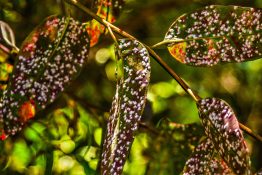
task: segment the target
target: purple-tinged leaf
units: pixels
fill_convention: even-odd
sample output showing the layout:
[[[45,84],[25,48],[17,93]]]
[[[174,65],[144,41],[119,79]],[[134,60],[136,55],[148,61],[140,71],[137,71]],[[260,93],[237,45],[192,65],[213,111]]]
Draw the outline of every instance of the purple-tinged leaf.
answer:
[[[149,55],[146,49],[142,44],[135,40],[123,39],[119,42],[119,47],[116,51],[117,58],[122,60],[123,68],[123,77],[118,81],[116,89],[116,93],[111,107],[110,116],[107,127],[107,131],[103,147],[102,159],[101,164],[101,170],[103,175],[108,174],[120,175],[121,174],[131,146],[134,139],[135,133],[137,131],[146,100],[147,88],[149,83],[150,75],[150,62]]]
[[[261,58],[262,56],[262,10],[258,8],[254,8],[233,6],[222,6],[212,5],[188,14],[183,15],[174,22],[169,29],[165,37],[165,41],[168,42],[168,49],[171,55],[180,62],[190,65],[197,66],[211,66],[219,63],[248,61]]]
[[[0,134],[2,139],[6,138],[6,136],[16,134],[30,118],[33,118],[38,111],[43,109],[50,103],[54,101],[59,94],[79,72],[84,62],[88,58],[89,44],[89,37],[83,25],[69,17],[65,17],[61,18],[56,16],[49,17],[31,33],[22,44],[20,51],[17,56],[16,62],[14,66],[14,70],[7,88],[4,92],[1,100],[0,113]]]
[[[229,105],[224,101],[220,99],[212,98],[207,98],[199,101],[197,105],[199,110],[199,115],[202,121],[205,131],[206,135],[210,138],[215,148],[219,154],[233,171],[237,174],[250,174],[250,159],[247,147],[241,131],[239,127],[238,121],[233,111]]]
[[[193,175],[200,174],[207,175],[211,174],[214,175],[227,175],[232,174],[231,170],[228,167],[223,160],[220,160],[214,157],[214,148],[212,142],[209,138],[207,138],[201,142],[195,149],[191,157],[186,163],[183,172],[184,175]]]

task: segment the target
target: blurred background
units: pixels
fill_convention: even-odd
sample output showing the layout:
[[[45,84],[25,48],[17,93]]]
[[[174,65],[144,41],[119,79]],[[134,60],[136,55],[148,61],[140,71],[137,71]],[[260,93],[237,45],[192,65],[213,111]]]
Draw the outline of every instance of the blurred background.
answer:
[[[45,110],[37,114],[35,120],[29,122],[22,132],[0,143],[0,174],[28,174],[32,175],[51,174],[64,174],[73,175],[96,174],[100,158],[103,135],[113,96],[115,92],[115,59],[113,42],[109,35],[103,35],[95,46],[91,48],[89,56],[83,69],[79,76],[63,94]],[[178,174],[182,171],[183,167],[203,133],[195,103],[182,89],[170,75],[152,59],[151,83],[149,88],[148,99],[143,116],[141,126],[133,144],[132,149],[124,170],[125,175],[157,175]],[[262,60],[258,60],[239,64],[227,64],[219,65],[209,68],[200,68],[183,65],[172,58],[164,47],[155,51],[194,89],[203,97],[215,97],[223,99],[231,105],[240,121],[262,136],[262,111],[261,107],[262,101]],[[262,8],[262,0],[244,1],[222,0],[126,0],[126,3],[115,25],[128,32],[147,44],[152,45],[162,41],[169,27],[180,15],[211,4],[230,5],[236,5]],[[28,34],[42,21],[48,16],[55,14],[64,14],[67,7],[76,19],[87,22],[91,18],[74,7],[66,6],[59,0],[46,0],[42,1],[32,0],[0,0],[0,20],[4,21],[10,25],[15,34],[17,46],[19,47]],[[253,172],[262,167],[262,143],[244,134],[251,154]],[[82,0],[89,7],[93,0]],[[6,56],[2,53],[0,61]]]

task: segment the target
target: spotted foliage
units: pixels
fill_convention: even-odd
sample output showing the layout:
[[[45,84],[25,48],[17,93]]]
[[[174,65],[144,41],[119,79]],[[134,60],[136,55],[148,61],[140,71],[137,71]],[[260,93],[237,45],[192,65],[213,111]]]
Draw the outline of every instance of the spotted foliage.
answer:
[[[146,49],[142,44],[135,40],[121,39],[119,44],[119,48],[116,50],[118,59],[122,60],[123,64],[123,77],[118,81],[116,89],[116,93],[111,107],[110,116],[107,127],[107,131],[103,146],[103,149],[101,165],[102,174],[121,174],[124,164],[129,152],[131,146],[134,139],[135,132],[137,131],[139,123],[146,101],[147,87],[149,83],[150,75],[150,64],[149,55]]]
[[[14,66],[14,70],[7,88],[4,92],[1,99],[0,114],[0,134],[2,139],[6,138],[6,136],[16,134],[28,120],[34,117],[37,111],[44,109],[49,103],[53,102],[58,95],[79,72],[88,56],[89,46],[89,37],[84,27],[77,21],[71,18],[53,16],[48,18],[31,33],[23,43],[19,52]]]
[[[262,54],[262,9],[254,8],[231,6],[216,6],[212,5],[188,14],[183,15],[174,22],[169,29],[165,37],[165,41],[170,40],[174,41],[168,45],[168,49],[171,55],[180,62],[190,65],[197,66],[211,66],[219,63],[248,61],[261,58]],[[180,43],[179,40],[186,40]]]
[[[104,19],[111,23],[114,23],[120,12],[124,4],[124,0],[97,0],[95,3],[96,7],[97,5],[97,10],[96,14],[103,19]],[[90,37],[90,45],[91,47],[95,46],[98,42],[101,35],[102,34],[105,32],[105,26],[101,24],[97,21],[94,19],[86,23],[86,26],[87,30]]]
[[[210,174],[215,175],[227,175],[232,174],[231,170],[228,167],[223,160],[219,160],[219,159],[214,157],[214,148],[212,142],[209,138],[207,138],[201,142],[195,149],[189,160],[187,161],[185,166],[183,172],[184,175],[193,175],[197,174],[208,175]]]
[[[238,121],[233,111],[229,105],[221,99],[211,98],[207,98],[199,101],[197,105],[199,110],[199,115],[205,128],[205,133],[211,140],[215,148],[219,154],[231,168],[236,174],[250,174],[250,159],[247,147],[241,131],[239,127]]]

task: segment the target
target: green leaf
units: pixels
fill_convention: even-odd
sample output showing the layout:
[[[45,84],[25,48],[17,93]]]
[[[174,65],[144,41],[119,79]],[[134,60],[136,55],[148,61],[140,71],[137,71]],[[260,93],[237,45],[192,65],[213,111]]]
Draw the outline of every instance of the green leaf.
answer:
[[[207,138],[201,142],[195,149],[190,159],[187,161],[185,166],[183,172],[184,175],[207,174],[205,175],[213,174],[217,174],[221,175],[232,174],[231,170],[228,167],[223,160],[218,159],[213,156],[214,148],[212,142],[209,138]]]
[[[118,60],[122,60],[123,66],[123,77],[118,80],[116,89],[116,93],[111,107],[110,116],[107,127],[107,131],[105,139],[103,146],[103,151],[102,155],[101,168],[102,174],[121,174],[124,164],[129,152],[131,146],[134,139],[135,132],[137,131],[143,110],[145,105],[147,92],[147,87],[149,83],[150,75],[150,62],[149,55],[146,49],[142,44],[135,40],[121,39],[119,47],[116,51]]]
[[[199,101],[197,105],[199,110],[199,115],[202,121],[206,134],[212,142],[215,148],[219,154],[225,161],[232,170],[237,174],[250,174],[250,159],[247,147],[241,131],[239,127],[238,121],[233,111],[229,105],[224,101],[220,99],[212,98],[207,98]]]
[[[1,100],[0,113],[0,134],[3,140],[8,135],[13,135],[17,133],[29,119],[33,118],[38,111],[43,109],[50,103],[54,101],[57,97],[77,74],[78,74],[88,56],[89,46],[89,37],[83,25],[69,17],[64,17],[50,16],[30,34],[23,43],[17,57],[12,76],[7,88],[4,92]]]
[[[248,61],[261,58],[262,56],[262,27],[261,29],[262,21],[262,10],[258,8],[241,7],[233,6],[222,6],[212,5],[188,14],[183,15],[176,20],[171,26],[166,34],[164,41],[168,43],[168,49],[171,55],[177,60],[188,65],[199,66],[212,66],[219,63]]]

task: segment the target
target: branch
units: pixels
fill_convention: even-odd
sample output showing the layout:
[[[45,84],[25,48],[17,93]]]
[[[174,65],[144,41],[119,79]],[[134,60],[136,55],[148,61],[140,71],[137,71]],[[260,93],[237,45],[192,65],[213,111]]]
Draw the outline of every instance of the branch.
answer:
[[[153,50],[147,45],[143,43],[142,43],[147,49],[151,56],[167,71],[190,96],[197,102],[202,98],[188,86],[187,83],[176,74],[171,67],[169,67],[165,61],[158,55],[156,54],[154,50]],[[64,0],[68,3],[75,6],[85,12],[96,20],[103,25],[108,28],[108,27],[118,34],[124,37],[129,38],[134,40],[138,40],[133,36],[110,23],[104,19],[101,18],[94,13],[89,9],[76,0]],[[253,133],[251,129],[240,123],[239,124],[241,129],[254,138],[262,142],[261,136],[258,136],[260,135]]]
[[[172,68],[168,66],[164,60],[159,56],[147,45],[143,43],[142,43],[147,49],[151,56],[168,72],[179,84],[196,102],[201,99],[196,93],[194,93],[192,89],[188,86],[186,82],[179,77],[172,69]],[[101,18],[94,13],[83,5],[75,0],[64,0],[67,2],[77,7],[85,12],[96,20],[100,23],[106,27],[108,27],[109,26],[113,31],[122,36],[128,38],[135,40],[139,40],[133,36],[126,32],[122,30],[105,20]]]
[[[258,134],[255,133],[249,128],[243,124],[239,122],[239,124],[240,128],[244,131],[249,135],[255,139],[256,139],[261,142],[262,142],[262,137]]]

